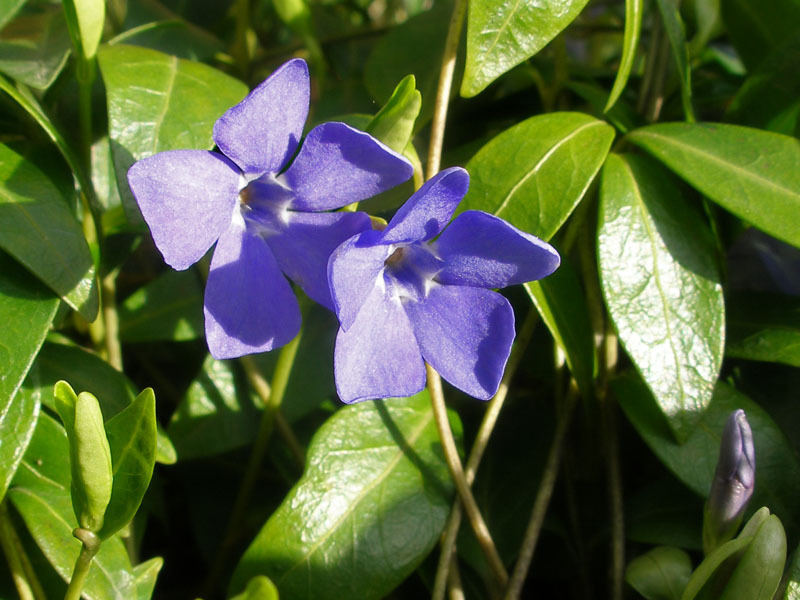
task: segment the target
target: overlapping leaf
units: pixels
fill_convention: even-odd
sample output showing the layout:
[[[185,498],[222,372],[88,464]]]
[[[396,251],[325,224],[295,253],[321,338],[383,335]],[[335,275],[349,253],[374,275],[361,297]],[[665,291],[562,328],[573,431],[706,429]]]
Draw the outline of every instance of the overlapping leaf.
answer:
[[[800,367],[800,302],[795,298],[762,293],[732,295],[728,303],[730,307],[726,351],[727,356],[752,360],[783,363],[791,366]]]

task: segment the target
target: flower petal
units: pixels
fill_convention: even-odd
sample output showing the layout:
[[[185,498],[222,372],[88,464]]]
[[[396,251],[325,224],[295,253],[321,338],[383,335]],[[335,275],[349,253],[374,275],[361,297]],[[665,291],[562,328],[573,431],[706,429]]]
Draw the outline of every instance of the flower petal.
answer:
[[[339,319],[342,329],[347,330],[351,327],[369,294],[383,277],[384,263],[392,251],[389,245],[374,244],[380,237],[380,231],[369,230],[351,238],[339,246],[332,254],[328,262],[328,280],[335,311]]]
[[[308,113],[310,88],[307,64],[301,59],[293,59],[281,66],[239,103],[228,110],[216,122],[213,131],[213,139],[221,151],[238,165],[248,178],[252,179],[265,173],[278,173],[296,151]]]
[[[311,299],[333,311],[334,307],[328,282],[328,261],[330,256],[342,242],[355,235],[370,228],[370,219],[365,213],[357,212],[313,213],[289,212],[289,222],[283,231],[266,239],[283,273],[299,285]]]
[[[393,243],[429,240],[439,233],[448,223],[458,204],[466,193],[469,185],[469,177],[467,171],[459,167],[453,167],[440,172],[424,184],[396,213],[384,231],[383,240],[387,243]]]
[[[556,270],[560,263],[560,256],[551,245],[514,227],[502,219],[480,211],[466,211],[457,217],[434,243],[437,254],[446,264],[436,277],[440,283],[490,288],[498,288],[543,278]]]
[[[207,341],[212,356],[218,359],[238,357],[247,354],[268,351],[288,343],[299,331],[301,318],[298,304],[289,284],[281,273],[269,248],[261,236],[250,234],[241,221],[232,225],[220,238],[212,259],[205,294],[205,325]]]
[[[295,192],[295,198],[290,206],[293,210],[316,211],[333,209],[366,199],[408,180],[413,174],[413,167],[407,160],[372,137],[343,123],[329,122],[315,127],[306,137],[299,153],[284,175],[287,184]]]
[[[424,358],[450,383],[473,397],[486,400],[496,394],[515,335],[513,311],[508,301],[500,294],[479,288],[439,285],[432,288],[427,298],[418,302],[409,302],[405,306]]]
[[[408,318],[400,302],[386,298],[383,286],[375,285],[363,304],[358,316],[347,331],[340,329],[337,336],[334,357],[334,369],[337,392],[342,402],[349,403],[370,399],[413,395],[424,388],[426,376],[424,364]]]
[[[239,172],[235,165],[220,154],[199,150],[176,150],[162,152],[136,162],[128,171],[128,182],[154,240],[166,263],[178,270],[186,269],[202,257],[230,224],[238,193]]]

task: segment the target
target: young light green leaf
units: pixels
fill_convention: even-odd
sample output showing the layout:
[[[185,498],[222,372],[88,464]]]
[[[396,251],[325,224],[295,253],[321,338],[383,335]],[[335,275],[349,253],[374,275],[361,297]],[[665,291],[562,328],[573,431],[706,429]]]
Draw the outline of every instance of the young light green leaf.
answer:
[[[692,564],[689,556],[683,549],[665,546],[659,546],[632,560],[626,568],[625,579],[638,593],[648,600],[680,600],[681,595],[687,584],[692,572]]]
[[[674,441],[663,416],[646,386],[637,377],[627,376],[612,382],[612,389],[629,421],[663,464],[691,489],[704,499],[708,494],[716,465],[721,435],[726,421],[731,413],[740,408],[744,410],[752,429],[757,459],[756,480],[751,506],[768,506],[791,529],[798,521],[800,514],[796,499],[800,494],[800,466],[783,433],[768,414],[753,401],[723,383],[718,383],[711,402],[699,419],[685,443],[679,444]]]
[[[240,592],[253,575],[264,574],[274,581],[282,596],[312,598],[316,600],[355,598],[366,600],[382,598],[414,570],[437,542],[448,514],[453,491],[449,472],[439,449],[438,436],[427,393],[423,392],[411,398],[356,404],[339,409],[317,432],[309,450],[306,472],[246,551],[233,576],[231,592]]]
[[[626,0],[625,24],[622,55],[614,83],[603,112],[608,112],[618,100],[626,85],[636,56],[640,35],[643,10],[643,0]]]
[[[685,28],[674,0],[656,0],[670,45],[675,63],[681,88],[681,98],[686,121],[693,123],[695,118],[691,99],[692,95],[691,86],[691,69],[689,61],[689,49],[686,41]]]
[[[105,424],[113,468],[113,487],[102,527],[96,534],[102,539],[106,539],[128,524],[136,513],[149,486],[155,464],[156,446],[156,426],[155,397],[152,388],[145,388],[131,404]]]
[[[156,582],[157,577],[163,565],[164,561],[162,557],[156,557],[134,566],[133,571],[135,579],[137,596],[135,600],[151,600],[153,597],[153,592]]]
[[[102,36],[105,18],[105,0],[63,0],[63,6],[74,47],[79,49],[86,60],[92,59],[95,55]]]
[[[58,309],[59,301],[45,286],[6,254],[0,250],[0,323],[4,323],[0,330],[0,362],[3,366],[0,378],[0,397],[3,403],[11,403],[21,384],[32,365]]]
[[[143,223],[127,183],[127,170],[137,160],[161,151],[176,149],[209,149],[213,147],[212,131],[215,121],[229,108],[241,100],[249,90],[243,83],[209,66],[186,60],[141,47],[115,45],[101,48],[98,54],[99,65],[106,88],[108,101],[109,132],[119,188],[128,219],[133,223]],[[132,122],[138,123],[135,128],[129,127]]]
[[[392,149],[401,154],[410,141],[413,133],[415,122],[422,106],[422,98],[420,92],[415,88],[416,81],[413,75],[407,75],[397,86],[387,102],[366,126],[365,130]]]
[[[729,317],[727,329],[726,356],[751,360],[774,362],[800,367],[800,301],[796,298],[780,295],[761,293],[739,293],[728,296]]]
[[[739,126],[707,123],[700,124],[664,123],[641,128],[628,134],[628,139],[656,157],[702,193],[728,210],[770,234],[796,246],[800,246],[800,221],[796,218],[800,211],[800,140],[769,132]]]
[[[606,303],[622,344],[654,394],[678,439],[685,440],[692,430],[694,420],[710,401],[722,361],[724,341],[724,300],[715,261],[714,247],[709,231],[703,228],[701,216],[684,200],[680,192],[657,163],[640,156],[611,154],[604,166],[601,185],[598,231],[598,260],[601,283]]]
[[[461,96],[470,97],[475,96],[501,75],[535,54],[540,50],[575,19],[586,4],[588,0],[566,0],[557,3],[511,2],[497,2],[490,0],[472,0],[469,6],[467,28],[467,51],[464,78],[461,88]]]
[[[32,27],[28,20],[18,31],[13,24],[3,31],[3,38],[0,42],[0,70],[15,80],[40,90],[49,88],[66,63],[71,45],[63,13],[57,5],[53,10],[31,17],[38,26]]]
[[[787,544],[785,531],[779,519],[774,515],[770,515],[761,526],[736,567],[719,600],[772,600],[780,582],[786,559]]]
[[[584,195],[604,161],[614,136],[614,130],[608,125],[585,114],[561,112],[532,117],[499,134],[483,147],[469,162],[466,167],[470,174],[470,189],[458,207],[458,213],[471,209],[482,210],[503,218],[519,228],[547,240],[558,230]]]
[[[270,579],[262,575],[259,575],[252,578],[248,583],[244,591],[229,600],[278,600],[279,597],[277,589]]]
[[[69,445],[65,431],[54,419],[43,413],[40,417],[32,440],[8,491],[8,496],[22,518],[30,534],[47,559],[64,581],[69,581],[82,544],[71,535],[75,525],[69,490],[70,480]],[[92,600],[125,600],[136,597],[132,586],[134,579],[130,562],[122,541],[117,537],[112,537],[103,543],[91,566],[84,588],[83,597]]]
[[[58,294],[64,301],[90,321],[96,318],[99,302],[94,263],[80,225],[70,212],[66,202],[57,188],[36,166],[4,145],[0,144],[0,247],[15,258]]]

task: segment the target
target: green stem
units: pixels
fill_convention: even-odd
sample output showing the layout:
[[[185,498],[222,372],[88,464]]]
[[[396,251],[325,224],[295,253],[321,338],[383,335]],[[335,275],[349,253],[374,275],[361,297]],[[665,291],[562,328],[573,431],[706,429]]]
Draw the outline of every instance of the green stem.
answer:
[[[563,412],[558,421],[553,439],[542,476],[516,564],[504,596],[505,600],[515,600],[519,598],[525,581],[554,488],[557,477],[566,438],[574,408],[577,402],[578,394],[577,386],[573,378],[566,397]]]
[[[123,371],[123,365],[121,345],[119,335],[119,321],[116,304],[116,282],[117,270],[115,269],[103,277],[101,281],[102,299],[102,310],[104,326],[104,333],[103,338],[106,354],[107,361],[112,367],[121,372]]]
[[[428,387],[430,394],[433,411],[446,461],[457,490],[459,498],[490,568],[496,580],[503,587],[507,584],[508,575],[472,493],[466,479],[453,436],[447,415],[445,402],[439,374],[430,365],[426,363]]]
[[[237,539],[240,527],[249,505],[253,490],[265,456],[277,416],[285,394],[302,333],[302,328],[295,338],[281,349],[274,372],[271,386],[267,385],[250,356],[239,359],[246,372],[251,383],[264,404],[258,432],[227,524],[226,530],[204,584],[205,595],[209,596],[213,594],[218,579],[221,574],[230,551]]]
[[[11,575],[19,596],[20,600],[45,600],[45,594],[19,538],[9,516],[6,501],[1,501],[0,506],[0,545],[6,558]]]
[[[93,558],[100,549],[101,541],[93,532],[80,528],[73,530],[73,535],[81,541],[83,545],[75,564],[70,582],[65,595],[64,600],[80,600],[86,578],[89,572]]]

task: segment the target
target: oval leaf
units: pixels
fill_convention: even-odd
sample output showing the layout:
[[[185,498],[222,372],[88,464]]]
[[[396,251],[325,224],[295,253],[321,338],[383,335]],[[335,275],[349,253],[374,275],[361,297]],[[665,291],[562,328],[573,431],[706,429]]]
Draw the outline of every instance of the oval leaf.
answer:
[[[362,600],[382,598],[414,570],[437,542],[449,513],[453,490],[448,469],[439,450],[438,436],[427,393],[423,392],[411,398],[363,403],[342,408],[318,430],[310,446],[306,472],[249,547],[234,573],[232,591],[239,592],[251,577],[261,574],[273,579],[282,597],[324,599],[358,598]]]
[[[779,519],[774,515],[770,515],[761,526],[739,562],[723,592],[720,600],[772,600],[780,582],[786,559],[786,551],[787,545],[785,532]]]
[[[680,600],[682,593],[688,582],[692,572],[692,564],[689,555],[681,549],[673,547],[659,546],[630,561],[625,573],[625,580],[640,594],[648,600]]]
[[[93,321],[98,313],[99,297],[95,276],[95,267],[80,225],[70,212],[66,202],[56,186],[34,165],[4,145],[0,144],[0,247],[15,258],[58,294],[68,304],[83,315],[86,320]]]
[[[690,433],[693,420],[709,403],[721,365],[724,340],[724,301],[714,258],[713,244],[708,231],[701,226],[701,218],[682,197],[680,192],[657,164],[642,157],[610,155],[604,167],[601,186],[598,234],[598,264],[604,297],[622,344],[651,389],[679,440],[685,440]]]
[[[519,228],[547,240],[559,229],[583,196],[599,170],[605,159],[614,136],[613,128],[603,122],[584,114],[563,112],[532,117],[501,133],[479,150],[466,167],[470,174],[470,189],[458,207],[458,213],[471,209],[482,210],[503,218]]]
[[[95,56],[103,31],[105,16],[105,0],[63,0],[63,6],[75,47],[80,49],[85,59],[90,59]]]
[[[768,233],[793,245],[800,246],[800,172],[800,140],[774,133],[734,125],[666,123],[649,126],[630,133],[628,139],[648,151],[702,193],[728,210]]]
[[[462,96],[469,97],[475,96],[501,75],[535,54],[575,19],[586,4],[588,0],[564,0],[560,2],[531,2],[484,0],[470,0],[467,27],[467,49],[465,73],[461,89]]]
[[[141,224],[142,220],[127,183],[126,175],[130,166],[137,160],[164,150],[181,149],[209,149],[213,148],[212,131],[215,121],[229,108],[241,100],[249,90],[243,83],[209,66],[186,60],[141,47],[115,45],[101,48],[97,55],[107,94],[109,132],[119,188],[129,221]]]

